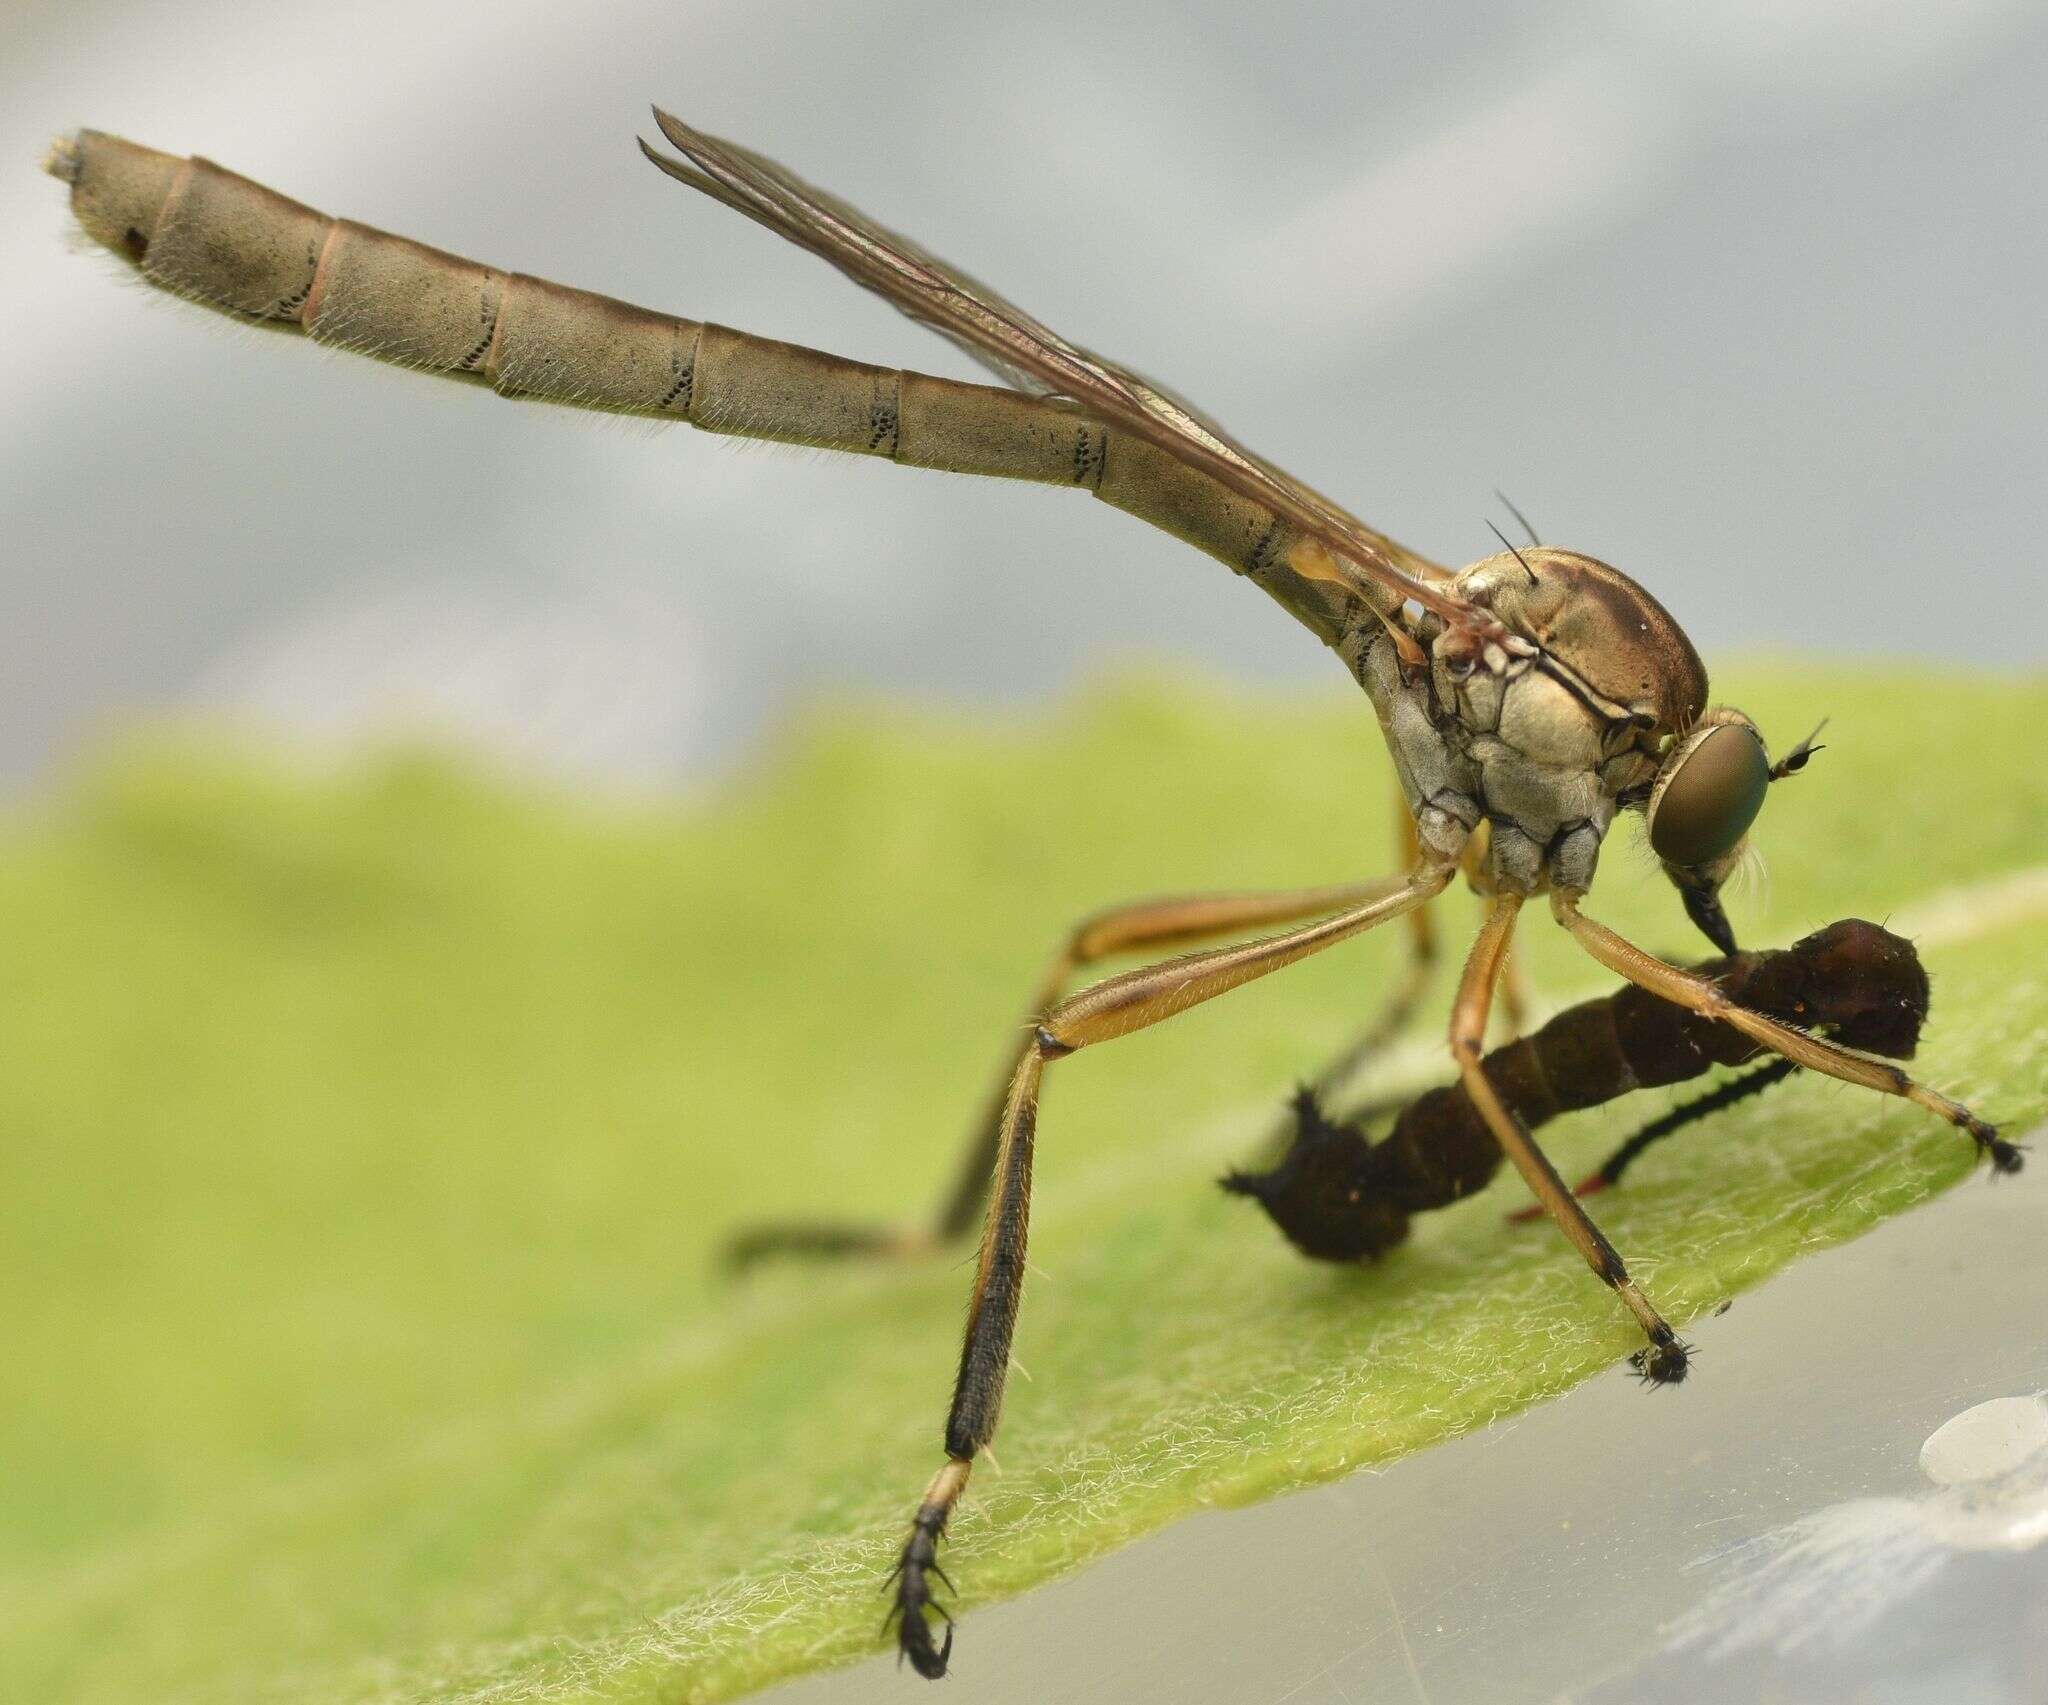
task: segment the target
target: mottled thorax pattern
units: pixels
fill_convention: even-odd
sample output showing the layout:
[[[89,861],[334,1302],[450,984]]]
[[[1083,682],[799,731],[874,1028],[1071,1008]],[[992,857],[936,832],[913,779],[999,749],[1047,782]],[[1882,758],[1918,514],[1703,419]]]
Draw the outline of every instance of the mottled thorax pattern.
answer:
[[[1404,643],[1377,622],[1361,630],[1341,649],[1372,700],[1424,847],[1432,858],[1455,859],[1482,821],[1490,830],[1480,877],[1493,888],[1527,895],[1555,886],[1579,892],[1591,885],[1600,845],[1624,794],[1655,777],[1658,747],[1705,695],[1705,674],[1667,614],[1615,571],[1573,553],[1534,550],[1484,561],[1456,577],[1458,592],[1499,615],[1510,630],[1549,642],[1535,657],[1474,650],[1458,635],[1425,626]],[[1599,592],[1597,634],[1559,621],[1555,608],[1591,582]],[[1685,653],[1675,675],[1662,669],[1674,647]]]

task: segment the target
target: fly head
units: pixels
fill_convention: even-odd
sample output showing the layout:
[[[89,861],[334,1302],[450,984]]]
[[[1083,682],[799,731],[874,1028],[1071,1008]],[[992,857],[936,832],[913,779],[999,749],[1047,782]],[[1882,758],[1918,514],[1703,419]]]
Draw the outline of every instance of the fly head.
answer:
[[[1745,714],[1730,707],[1716,707],[1670,744],[1644,805],[1651,846],[1693,920],[1724,954],[1737,948],[1718,895],[1727,878],[1742,862],[1749,844],[1749,833],[1771,784],[1801,770],[1817,748],[1811,735],[1773,765],[1760,732]]]

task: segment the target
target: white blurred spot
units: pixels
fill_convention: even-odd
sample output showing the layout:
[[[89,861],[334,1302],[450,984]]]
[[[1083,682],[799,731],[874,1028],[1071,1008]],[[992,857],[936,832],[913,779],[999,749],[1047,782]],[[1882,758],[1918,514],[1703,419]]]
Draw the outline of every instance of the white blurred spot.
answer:
[[[1928,1438],[1921,1463],[1943,1488],[1918,1498],[1863,1498],[1832,1506],[1709,1560],[1730,1573],[1671,1633],[1666,1648],[1722,1657],[1753,1649],[1786,1653],[1850,1647],[1957,1558],[1972,1553],[2028,1551],[2048,1540],[2048,1408],[2039,1395],[1991,1401],[1961,1413]]]
[[[2048,1404],[2037,1394],[1989,1400],[1957,1414],[1930,1435],[1921,1448],[1921,1469],[1938,1485],[1955,1485],[1990,1479],[2015,1469],[2029,1457],[2048,1447]]]

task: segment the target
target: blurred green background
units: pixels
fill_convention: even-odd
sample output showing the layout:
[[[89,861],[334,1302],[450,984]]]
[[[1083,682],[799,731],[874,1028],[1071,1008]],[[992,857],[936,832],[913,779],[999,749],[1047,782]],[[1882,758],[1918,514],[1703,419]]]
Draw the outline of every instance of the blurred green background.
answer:
[[[877,703],[839,704],[793,730],[757,772],[690,806],[599,804],[493,778],[470,761],[400,754],[317,773],[186,738],[130,742],[9,826],[0,854],[0,1109],[11,1173],[0,1207],[11,1399],[0,1411],[0,1666],[37,1699],[702,1698],[873,1648],[880,1574],[937,1447],[969,1274],[949,1258],[898,1270],[785,1269],[732,1285],[712,1257],[735,1224],[790,1212],[898,1216],[933,1199],[1041,958],[1076,911],[1144,891],[1329,880],[1388,867],[1393,833],[1374,724],[1360,701],[1127,678],[1031,725]],[[1004,1434],[951,1547],[968,1605],[1039,1579],[1184,1511],[1332,1474],[1466,1428],[1617,1362],[1632,1330],[1557,1237],[1500,1227],[1514,1183],[1424,1223],[1413,1248],[1357,1274],[1311,1268],[1212,1178],[1256,1149],[1283,1096],[1371,1011],[1400,946],[1362,941],[1051,1075],[1043,1127],[1034,1262]],[[2020,743],[1976,737],[2048,714],[2041,683],[1774,665],[1723,682],[1781,744],[1831,711],[1831,747],[1763,819],[1773,878],[1731,909],[1743,939],[1768,943],[2032,864],[2048,786]],[[1684,1316],[1969,1172],[1967,1146],[1923,1114],[1833,1085],[1797,1083],[1658,1152],[1600,1216],[1653,1296]],[[2048,1105],[2041,924],[2022,912],[1929,943],[1937,990],[1926,1073],[2018,1129]],[[1677,903],[1625,831],[1608,848],[1597,911],[1660,950],[1693,952]],[[1538,991],[1558,1001],[1603,983],[1538,911],[1526,931]],[[1629,1103],[1557,1128],[1567,1172],[1647,1115]],[[1436,1076],[1440,998],[1388,1082]],[[1472,909],[1456,895],[1441,906],[1454,942]]]

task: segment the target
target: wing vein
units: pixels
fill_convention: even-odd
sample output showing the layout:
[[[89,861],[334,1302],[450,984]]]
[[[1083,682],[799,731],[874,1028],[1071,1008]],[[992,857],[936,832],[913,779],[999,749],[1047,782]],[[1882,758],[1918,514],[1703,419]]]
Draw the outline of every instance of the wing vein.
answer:
[[[642,141],[642,151],[668,175],[756,221],[827,262],[917,321],[947,337],[1014,387],[1067,397],[1270,512],[1323,550],[1294,551],[1287,560],[1297,573],[1334,583],[1386,616],[1410,599],[1462,630],[1523,648],[1441,582],[1445,570],[1379,534],[1316,491],[1241,446],[1210,419],[1138,374],[1068,341],[989,288],[759,154],[697,130],[657,107],[654,115],[663,135],[690,163],[672,160]]]

